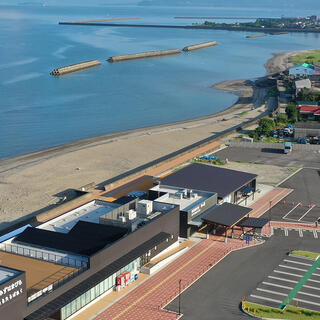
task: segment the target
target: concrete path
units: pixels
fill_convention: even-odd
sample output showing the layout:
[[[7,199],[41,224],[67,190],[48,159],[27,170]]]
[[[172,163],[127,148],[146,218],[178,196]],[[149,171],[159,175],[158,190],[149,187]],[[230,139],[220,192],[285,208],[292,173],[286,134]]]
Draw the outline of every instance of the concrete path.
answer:
[[[222,237],[218,237],[212,236],[210,239],[201,241],[172,263],[160,271],[131,292],[123,298],[108,308],[95,318],[97,320],[147,320],[165,320],[178,319],[180,316],[176,313],[162,309],[179,295],[179,282],[181,279],[181,291],[184,291],[221,260],[232,251],[250,247],[240,240],[232,239],[227,243],[224,242]],[[250,246],[256,245],[261,243],[252,243]]]

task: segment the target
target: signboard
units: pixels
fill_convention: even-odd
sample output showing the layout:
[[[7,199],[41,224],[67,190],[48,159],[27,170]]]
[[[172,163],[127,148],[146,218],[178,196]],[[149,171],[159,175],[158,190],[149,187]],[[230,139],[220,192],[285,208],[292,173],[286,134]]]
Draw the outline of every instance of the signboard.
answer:
[[[13,282],[7,285],[6,285],[0,289],[0,306],[2,306],[9,302],[13,300],[17,297],[23,293],[23,281],[21,280],[17,280]]]

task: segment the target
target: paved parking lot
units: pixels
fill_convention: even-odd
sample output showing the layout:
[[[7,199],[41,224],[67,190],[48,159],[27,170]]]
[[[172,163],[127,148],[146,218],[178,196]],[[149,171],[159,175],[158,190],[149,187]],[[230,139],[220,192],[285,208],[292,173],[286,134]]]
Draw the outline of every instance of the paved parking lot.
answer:
[[[298,237],[308,239],[319,239],[319,251],[320,249],[320,230],[310,230],[296,229],[277,227],[272,227],[272,231],[274,235],[281,236],[290,237]]]
[[[229,255],[194,284],[181,295],[181,310],[183,314],[182,320],[191,320],[195,319],[208,320],[215,320],[230,319],[237,320],[249,318],[241,312],[239,307],[242,297],[245,296],[249,299],[250,295],[264,282],[277,281],[272,283],[282,285],[275,279],[269,278],[265,280],[266,275],[273,275],[274,270],[283,271],[289,273],[299,273],[297,270],[279,267],[280,264],[303,269],[307,269],[309,266],[288,263],[283,259],[294,260],[286,254],[290,248],[318,252],[320,247],[320,239],[316,239],[312,236],[303,231],[304,236],[300,237],[298,232],[289,231],[289,235],[285,236],[283,231],[279,229],[266,243],[260,246],[234,252]],[[320,291],[312,288],[308,288],[307,285],[319,288],[318,283],[313,281],[320,281],[320,276],[313,276],[305,284],[302,291],[310,294],[320,295]],[[179,299],[177,298],[166,307],[170,310],[178,312]],[[295,298],[302,300],[313,301],[319,301],[309,299],[318,298],[299,293]],[[266,289],[272,291],[287,289],[282,293],[286,294],[289,289],[273,286],[272,289]],[[286,282],[281,282],[283,286],[294,287],[296,283]],[[305,304],[300,300],[299,306],[311,308],[311,304]],[[289,275],[276,273],[275,277],[284,278],[283,275],[289,279]],[[283,302],[284,296],[277,295],[277,298],[270,298]],[[299,277],[291,277],[292,281],[298,281]],[[302,263],[313,263],[308,261]],[[315,272],[320,274],[320,270]],[[262,295],[261,290],[258,295]],[[264,302],[260,300],[260,304]],[[274,305],[278,306],[278,302]]]
[[[295,174],[290,178],[281,184],[280,187],[294,189],[294,191],[276,205],[263,216],[265,218],[271,218],[272,220],[292,222],[309,223],[314,223],[320,216],[320,194],[319,190],[320,180],[319,170],[315,169],[310,169],[304,168]]]
[[[282,150],[268,148],[268,144],[266,142],[266,147],[258,149],[251,148],[237,147],[228,147],[214,154],[218,156],[218,157],[232,161],[238,161],[252,163],[254,162],[259,163],[279,166],[292,167],[305,167],[320,168],[320,153],[317,151],[294,151],[289,154],[284,154]]]
[[[320,268],[318,267],[319,263],[305,258],[294,256],[286,256],[277,266],[257,287],[247,298],[248,301],[269,306],[271,307],[278,308],[287,303],[291,300],[290,305],[297,305],[301,307],[317,311],[320,311]]]

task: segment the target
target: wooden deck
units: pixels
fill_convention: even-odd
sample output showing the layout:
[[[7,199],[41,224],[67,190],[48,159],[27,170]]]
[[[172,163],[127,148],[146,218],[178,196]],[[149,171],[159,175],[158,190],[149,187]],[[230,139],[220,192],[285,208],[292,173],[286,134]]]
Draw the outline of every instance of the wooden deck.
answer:
[[[0,257],[1,265],[27,272],[26,273],[26,285],[27,289],[32,295],[32,291],[36,292],[46,287],[55,282],[71,275],[77,269],[70,267],[59,265],[53,263],[40,260],[10,253],[4,252],[0,252]]]

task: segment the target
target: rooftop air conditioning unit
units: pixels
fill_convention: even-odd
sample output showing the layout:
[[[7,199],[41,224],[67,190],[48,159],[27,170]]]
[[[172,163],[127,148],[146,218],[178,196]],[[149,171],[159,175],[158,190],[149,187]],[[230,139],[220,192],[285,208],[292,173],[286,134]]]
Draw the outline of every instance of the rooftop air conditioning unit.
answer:
[[[142,200],[138,202],[138,215],[141,216],[146,216],[150,214],[153,210],[153,201],[147,200]]]
[[[133,220],[136,219],[137,215],[136,211],[131,209],[125,213],[125,217],[129,219],[129,220]]]

